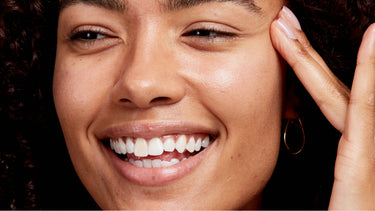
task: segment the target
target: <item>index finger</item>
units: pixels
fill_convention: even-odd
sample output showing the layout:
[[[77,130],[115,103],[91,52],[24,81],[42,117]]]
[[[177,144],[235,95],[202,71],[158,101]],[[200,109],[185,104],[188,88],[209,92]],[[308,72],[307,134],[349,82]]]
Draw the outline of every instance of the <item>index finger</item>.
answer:
[[[323,113],[335,128],[342,132],[344,129],[346,114],[350,91],[330,70],[318,53],[312,48],[303,32],[296,25],[296,21],[298,21],[293,14],[284,8],[279,14],[279,18],[272,23],[271,28],[271,38],[274,46],[288,63],[294,71],[297,76],[319,107]]]

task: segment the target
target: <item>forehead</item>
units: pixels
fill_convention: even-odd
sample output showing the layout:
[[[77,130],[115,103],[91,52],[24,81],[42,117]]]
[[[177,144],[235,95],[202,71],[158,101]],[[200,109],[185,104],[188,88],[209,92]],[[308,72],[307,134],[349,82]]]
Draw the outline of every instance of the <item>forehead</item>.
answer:
[[[245,7],[249,10],[253,12],[260,12],[261,8],[257,6],[253,0],[154,0],[159,3],[160,7],[164,10],[171,11],[184,9],[212,2],[233,3]],[[84,4],[96,6],[115,11],[122,12],[126,11],[128,7],[129,0],[60,0],[60,9],[62,10],[72,5],[77,4]]]

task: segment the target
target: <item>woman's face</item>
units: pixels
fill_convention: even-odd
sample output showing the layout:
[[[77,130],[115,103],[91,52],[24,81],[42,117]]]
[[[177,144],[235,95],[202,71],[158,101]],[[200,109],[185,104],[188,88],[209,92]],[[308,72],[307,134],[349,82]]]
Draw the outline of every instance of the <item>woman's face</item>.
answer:
[[[119,0],[113,1],[95,0],[63,0],[59,21],[57,51],[53,91],[57,111],[72,161],[81,180],[100,207],[104,209],[215,209],[258,208],[262,191],[273,171],[278,155],[283,99],[284,64],[272,46],[269,34],[269,25],[283,5],[281,0],[224,0]]]

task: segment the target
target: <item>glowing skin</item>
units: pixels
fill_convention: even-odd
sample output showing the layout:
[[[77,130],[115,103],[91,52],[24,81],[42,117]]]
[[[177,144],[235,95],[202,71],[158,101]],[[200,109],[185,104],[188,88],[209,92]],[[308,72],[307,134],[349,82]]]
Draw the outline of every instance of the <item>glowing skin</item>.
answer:
[[[282,1],[270,0],[256,1],[257,9],[233,2],[207,2],[190,7],[171,10],[162,7],[161,1],[139,0],[128,0],[124,10],[80,3],[69,5],[62,10],[59,19],[57,51],[53,90],[56,107],[69,151],[76,170],[83,183],[100,207],[104,209],[218,209],[259,208],[262,190],[270,178],[277,160],[280,134],[280,123],[283,116],[283,87],[285,65],[272,46],[269,33],[270,24],[282,7]],[[200,153],[172,167],[159,170],[137,168],[118,158],[102,139],[130,136],[149,139],[166,135],[199,134],[215,137],[210,146]],[[220,32],[206,33],[209,29]]]

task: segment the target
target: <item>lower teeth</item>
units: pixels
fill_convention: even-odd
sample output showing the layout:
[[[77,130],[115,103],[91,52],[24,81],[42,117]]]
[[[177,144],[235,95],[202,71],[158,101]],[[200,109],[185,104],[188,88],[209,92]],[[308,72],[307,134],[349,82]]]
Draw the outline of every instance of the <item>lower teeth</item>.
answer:
[[[150,159],[136,160],[132,159],[128,159],[128,162],[135,166],[145,168],[153,168],[166,167],[174,165],[178,163],[187,159],[188,158],[183,158],[181,161],[175,158],[174,158],[170,160],[172,161],[163,161],[159,159],[152,160]]]

